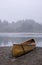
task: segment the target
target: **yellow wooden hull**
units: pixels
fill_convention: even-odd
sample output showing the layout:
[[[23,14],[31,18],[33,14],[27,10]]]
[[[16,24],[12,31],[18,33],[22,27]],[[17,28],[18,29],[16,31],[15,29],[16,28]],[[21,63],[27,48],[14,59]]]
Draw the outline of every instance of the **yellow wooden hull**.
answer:
[[[13,44],[12,49],[12,56],[17,57],[22,55],[32,50],[36,47],[35,41],[32,39],[31,40],[23,42],[24,43],[18,44]]]

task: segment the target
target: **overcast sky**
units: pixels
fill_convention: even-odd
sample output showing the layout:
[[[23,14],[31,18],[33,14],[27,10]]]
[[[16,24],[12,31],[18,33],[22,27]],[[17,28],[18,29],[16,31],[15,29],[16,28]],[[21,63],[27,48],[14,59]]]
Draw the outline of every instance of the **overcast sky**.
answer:
[[[0,0],[0,18],[3,22],[3,20],[8,20],[9,22],[13,21],[17,22],[15,21],[20,20],[25,19],[23,20],[28,19],[33,19],[37,22],[42,23],[42,0]]]

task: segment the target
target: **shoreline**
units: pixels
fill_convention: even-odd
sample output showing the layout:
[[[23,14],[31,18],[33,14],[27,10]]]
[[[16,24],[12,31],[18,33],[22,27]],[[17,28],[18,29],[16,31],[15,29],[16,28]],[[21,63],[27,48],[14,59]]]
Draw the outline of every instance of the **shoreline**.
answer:
[[[11,51],[11,47],[0,47],[0,65],[38,65],[36,64],[41,65],[42,65],[42,47],[37,47],[30,52],[24,55],[17,58],[13,57],[12,56]]]

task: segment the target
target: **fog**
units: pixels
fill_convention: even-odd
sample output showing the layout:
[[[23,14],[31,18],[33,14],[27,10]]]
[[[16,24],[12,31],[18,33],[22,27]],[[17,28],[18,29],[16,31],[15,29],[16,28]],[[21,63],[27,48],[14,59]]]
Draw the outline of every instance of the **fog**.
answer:
[[[15,21],[16,22],[18,20],[25,19],[23,20],[28,19],[32,19],[39,23],[42,23],[42,0],[0,0],[0,19],[3,20],[1,21],[6,20],[10,22]]]

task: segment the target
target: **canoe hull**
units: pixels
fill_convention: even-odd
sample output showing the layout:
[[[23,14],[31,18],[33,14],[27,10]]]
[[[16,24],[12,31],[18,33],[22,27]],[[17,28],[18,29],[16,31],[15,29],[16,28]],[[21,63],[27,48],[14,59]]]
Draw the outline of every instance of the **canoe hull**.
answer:
[[[28,43],[26,40],[26,42],[19,44],[14,44],[12,48],[12,56],[17,57],[27,53],[28,52],[32,50],[36,47],[36,45],[34,41],[30,42],[31,41],[30,39]]]
[[[22,55],[24,52],[21,46],[22,45],[13,45],[12,50],[12,56],[16,57]]]

